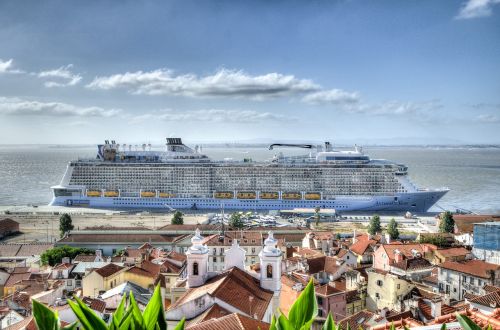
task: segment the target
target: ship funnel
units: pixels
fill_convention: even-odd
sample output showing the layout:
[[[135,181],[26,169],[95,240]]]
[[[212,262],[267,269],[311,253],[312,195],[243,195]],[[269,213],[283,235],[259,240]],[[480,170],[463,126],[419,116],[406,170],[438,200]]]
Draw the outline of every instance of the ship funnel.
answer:
[[[325,151],[329,152],[332,151],[332,147],[330,142],[326,141],[328,142],[325,142]]]
[[[142,150],[145,151],[146,149],[146,144],[142,144]]]

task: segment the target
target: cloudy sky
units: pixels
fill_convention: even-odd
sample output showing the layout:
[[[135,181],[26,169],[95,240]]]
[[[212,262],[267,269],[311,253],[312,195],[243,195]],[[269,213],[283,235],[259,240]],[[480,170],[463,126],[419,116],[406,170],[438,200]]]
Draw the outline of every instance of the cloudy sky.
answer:
[[[108,138],[123,142],[159,142],[167,136],[178,136],[193,141],[237,141],[273,139],[306,140],[396,144],[403,143],[500,143],[500,0],[394,1],[349,0],[283,1],[60,1],[27,2],[14,0],[0,2],[0,143],[96,143]]]

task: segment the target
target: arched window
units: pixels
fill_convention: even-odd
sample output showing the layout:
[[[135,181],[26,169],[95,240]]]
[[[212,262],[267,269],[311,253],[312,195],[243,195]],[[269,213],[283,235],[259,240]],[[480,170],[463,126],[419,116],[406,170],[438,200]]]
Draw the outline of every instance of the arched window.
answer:
[[[271,264],[268,264],[266,268],[266,272],[267,278],[272,278],[273,276],[273,268]]]
[[[199,273],[198,263],[196,262],[194,262],[193,265],[192,274],[194,275],[198,275]]]

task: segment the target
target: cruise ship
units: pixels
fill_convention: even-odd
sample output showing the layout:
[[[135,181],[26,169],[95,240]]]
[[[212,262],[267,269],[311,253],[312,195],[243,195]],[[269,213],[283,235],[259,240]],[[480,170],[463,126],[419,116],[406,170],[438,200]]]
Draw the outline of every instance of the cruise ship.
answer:
[[[96,159],[80,159],[69,163],[60,184],[53,187],[53,198],[51,205],[116,209],[191,209],[276,210],[317,207],[345,211],[396,211],[425,212],[446,193],[449,189],[420,189],[409,180],[407,166],[384,160],[372,159],[356,146],[351,151],[335,150],[328,141],[323,145],[299,144],[271,144],[268,149],[291,147],[308,149],[304,156],[285,156],[281,150],[271,159],[259,162],[246,159],[239,161],[229,160],[211,160],[198,146],[191,148],[184,144],[180,138],[167,138],[166,149],[162,151],[151,150],[151,145],[143,145],[139,148],[108,141],[99,146]]]

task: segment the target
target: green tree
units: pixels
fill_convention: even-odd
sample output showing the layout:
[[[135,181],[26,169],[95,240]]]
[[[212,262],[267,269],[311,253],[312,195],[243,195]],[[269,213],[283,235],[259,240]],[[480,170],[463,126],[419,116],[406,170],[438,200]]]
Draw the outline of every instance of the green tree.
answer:
[[[320,207],[318,206],[316,207],[315,208],[315,216],[314,214],[315,220],[315,225],[318,226],[320,221]]]
[[[453,233],[455,224],[452,213],[449,211],[447,211],[440,214],[440,224],[439,228],[440,232],[445,233]]]
[[[45,251],[41,256],[41,261],[43,265],[48,265],[53,266],[61,262],[64,257],[68,257],[71,259],[75,258],[78,254],[92,254],[96,252],[90,249],[80,248],[76,248],[68,246],[60,246]]]
[[[381,227],[380,218],[377,214],[373,215],[370,221],[368,228],[368,232],[372,235],[376,234],[377,232],[381,232]]]
[[[69,231],[74,229],[74,227],[72,223],[72,219],[70,215],[66,213],[65,213],[61,215],[59,219],[59,223],[60,237],[63,237],[65,233]]]
[[[398,239],[400,234],[399,235],[398,224],[393,217],[389,223],[387,228],[387,232],[390,236],[391,239]]]
[[[179,211],[176,211],[173,216],[171,220],[171,224],[174,225],[182,225],[184,224],[183,217],[183,213]]]
[[[244,227],[244,224],[242,219],[241,218],[241,214],[237,212],[233,213],[232,213],[230,218],[229,221],[229,225],[234,228],[238,228],[240,229]]]

